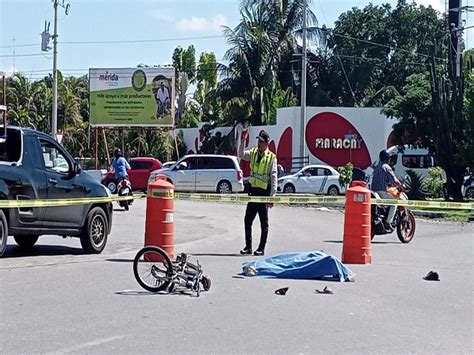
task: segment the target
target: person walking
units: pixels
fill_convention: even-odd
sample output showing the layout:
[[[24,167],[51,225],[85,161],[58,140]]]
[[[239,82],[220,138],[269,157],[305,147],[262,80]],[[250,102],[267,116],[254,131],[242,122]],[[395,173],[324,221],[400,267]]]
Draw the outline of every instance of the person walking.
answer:
[[[238,157],[250,162],[250,182],[249,196],[275,196],[277,188],[277,159],[275,154],[268,149],[270,138],[269,134],[262,129],[257,137],[258,141],[257,146],[249,150],[244,149],[248,131],[242,133],[242,141],[239,147]],[[259,216],[261,232],[260,244],[253,254],[259,256],[264,255],[264,252],[267,240],[269,227],[268,218],[268,209],[274,206],[271,204],[249,202],[247,206],[244,220],[245,228],[245,247],[239,252],[243,255],[252,254],[252,225],[257,213]]]

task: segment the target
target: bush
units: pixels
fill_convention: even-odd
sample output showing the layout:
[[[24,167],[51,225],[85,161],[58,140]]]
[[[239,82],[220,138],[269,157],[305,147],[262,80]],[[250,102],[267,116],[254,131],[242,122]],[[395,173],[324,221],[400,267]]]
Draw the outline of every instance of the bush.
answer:
[[[404,182],[406,187],[406,193],[410,201],[411,200],[424,200],[426,196],[423,191],[425,187],[424,178],[419,174],[412,170],[407,170],[407,176]]]
[[[340,175],[339,176],[339,183],[342,189],[346,187],[351,183],[353,174],[353,167],[352,163],[347,163],[346,165],[337,169]]]
[[[444,182],[442,177],[443,171],[443,169],[439,167],[430,167],[428,170],[428,176],[425,180],[425,185],[426,189],[431,197],[436,198],[440,197],[441,195]]]

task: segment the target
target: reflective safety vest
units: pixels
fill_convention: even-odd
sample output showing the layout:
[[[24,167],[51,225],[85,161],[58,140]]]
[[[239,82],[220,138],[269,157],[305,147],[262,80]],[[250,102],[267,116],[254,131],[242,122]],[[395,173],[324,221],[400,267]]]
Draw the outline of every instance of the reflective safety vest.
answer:
[[[259,154],[257,147],[253,147],[250,152],[250,165],[251,173],[249,181],[250,185],[254,187],[260,188],[266,190],[269,185],[272,166],[276,158],[274,153],[267,149],[261,158],[260,162],[258,162],[258,158]]]

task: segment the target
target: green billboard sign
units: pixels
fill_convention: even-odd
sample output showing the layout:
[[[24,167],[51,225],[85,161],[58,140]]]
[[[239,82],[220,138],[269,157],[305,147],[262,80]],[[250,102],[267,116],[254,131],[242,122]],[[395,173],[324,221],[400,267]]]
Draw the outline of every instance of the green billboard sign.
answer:
[[[136,126],[169,127],[174,125],[175,72],[173,68],[91,68],[89,72],[90,94],[90,121],[92,126],[99,127],[131,127]]]

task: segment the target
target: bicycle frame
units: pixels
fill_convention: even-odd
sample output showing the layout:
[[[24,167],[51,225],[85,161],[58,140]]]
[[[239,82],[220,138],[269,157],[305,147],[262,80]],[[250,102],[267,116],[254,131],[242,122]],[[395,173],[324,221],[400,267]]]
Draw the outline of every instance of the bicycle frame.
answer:
[[[180,287],[184,287],[196,291],[199,297],[200,291],[200,281],[203,275],[203,271],[198,261],[197,264],[190,263],[188,260],[188,254],[182,253],[177,256],[175,261],[172,262],[173,270],[173,274],[171,278],[171,283],[169,289],[171,292],[176,286]]]

